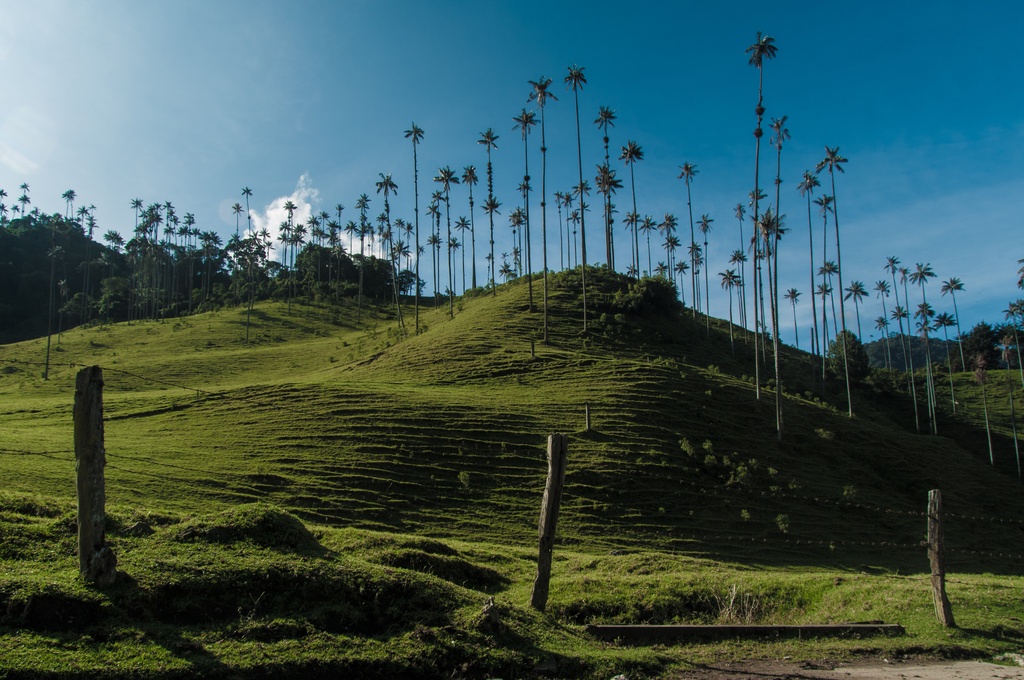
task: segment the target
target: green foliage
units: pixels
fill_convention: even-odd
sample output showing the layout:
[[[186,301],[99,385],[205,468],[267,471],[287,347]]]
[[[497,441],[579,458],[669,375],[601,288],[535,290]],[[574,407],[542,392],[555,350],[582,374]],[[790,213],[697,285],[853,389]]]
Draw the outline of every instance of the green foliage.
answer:
[[[962,346],[964,357],[968,364],[967,368],[959,367],[959,357],[957,353],[957,370],[973,371],[979,357],[984,361],[986,366],[992,368],[1000,365],[1000,353],[998,346],[1001,341],[1001,329],[982,321],[965,334],[962,340]]]
[[[846,375],[845,370],[849,369],[849,377],[852,382],[861,382],[870,374],[869,360],[862,344],[855,334],[848,331],[840,331],[839,335],[829,343],[827,350],[827,365],[832,376],[839,380],[844,380]],[[844,337],[845,343],[846,366],[844,366]]]
[[[664,315],[672,314],[681,309],[681,303],[678,298],[678,293],[673,283],[661,277],[647,278],[630,282],[625,290],[617,290],[612,299],[612,308],[618,312],[623,312],[639,316]]]
[[[963,423],[941,422],[943,437],[917,437],[906,397],[855,390],[858,418],[845,418],[811,382],[806,356],[783,347],[786,420],[785,441],[776,441],[773,415],[741,376],[750,371],[750,349],[727,352],[728,327],[711,322],[711,337],[682,317],[621,315],[637,333],[580,336],[579,299],[568,275],[551,291],[551,344],[537,344],[538,314],[529,312],[525,281],[467,300],[452,320],[445,309],[421,310],[423,334],[400,333],[391,309],[368,304],[357,323],[353,305],[258,303],[253,311],[253,341],[244,344],[245,309],[229,308],[180,320],[103,325],[64,333],[61,364],[44,383],[35,368],[41,341],[6,346],[0,378],[1,473],[7,490],[0,497],[0,612],[11,616],[0,637],[0,671],[68,667],[109,675],[307,673],[392,677],[403,674],[529,677],[538,663],[554,661],[560,678],[666,673],[673,664],[737,653],[808,658],[863,648],[864,641],[713,645],[631,650],[592,643],[573,624],[595,621],[642,622],[891,620],[913,627],[911,638],[869,643],[883,653],[945,650],[951,639],[933,623],[918,521],[927,489],[943,488],[949,512],[975,517],[1024,517],[1024,504],[1005,438],[996,440],[997,468],[976,458],[974,415],[981,388],[956,384]],[[97,593],[77,585],[69,408],[76,367],[100,363],[106,372],[107,501],[116,504],[108,533],[126,579],[117,592]],[[1023,636],[994,630],[1019,614],[1017,562],[987,556],[1006,536],[1002,524],[950,523],[947,534],[957,602],[976,602],[956,643],[972,655],[1019,647]],[[526,610],[536,562],[536,521],[544,484],[546,434],[568,432],[570,453],[548,617]],[[991,370],[988,388],[994,432],[1008,432],[1007,374]],[[503,623],[497,631],[482,628],[481,607],[494,596]],[[22,616],[27,602],[32,610],[65,612],[42,628]],[[597,278],[594,295],[608,305],[619,279]],[[583,403],[591,405],[592,430],[583,428]],[[856,488],[856,516],[841,505]]]

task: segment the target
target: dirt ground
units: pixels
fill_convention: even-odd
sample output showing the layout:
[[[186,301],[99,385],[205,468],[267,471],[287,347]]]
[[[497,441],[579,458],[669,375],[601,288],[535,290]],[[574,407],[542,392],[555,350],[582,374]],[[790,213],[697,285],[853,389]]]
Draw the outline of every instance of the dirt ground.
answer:
[[[915,660],[891,662],[881,659],[847,662],[791,662],[781,661],[708,664],[675,675],[673,680],[1024,680],[1024,668],[1000,665],[978,661],[937,661]]]

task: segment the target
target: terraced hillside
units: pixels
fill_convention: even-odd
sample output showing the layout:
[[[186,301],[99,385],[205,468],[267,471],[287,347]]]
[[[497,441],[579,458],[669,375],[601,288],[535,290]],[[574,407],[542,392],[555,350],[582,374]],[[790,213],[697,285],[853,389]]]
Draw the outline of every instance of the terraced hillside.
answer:
[[[760,563],[925,569],[921,540],[927,489],[943,488],[948,510],[966,518],[948,527],[952,567],[973,572],[1016,568],[998,555],[1024,549],[1005,542],[1005,525],[990,520],[1024,518],[1024,504],[1014,475],[989,467],[984,451],[967,450],[950,438],[915,435],[908,426],[909,404],[862,387],[855,396],[856,418],[812,393],[809,359],[793,351],[784,355],[786,436],[776,441],[772,393],[755,396],[750,338],[738,335],[733,356],[727,324],[716,319],[708,335],[703,317],[659,308],[656,288],[630,290],[623,279],[600,275],[591,296],[589,330],[584,335],[577,280],[565,274],[552,280],[550,344],[542,344],[539,285],[531,312],[524,281],[461,300],[451,321],[443,307],[426,313],[421,335],[400,334],[391,315],[379,309],[356,323],[354,309],[295,305],[291,317],[277,304],[258,308],[253,345],[242,342],[244,312],[236,309],[176,321],[79,329],[63,334],[49,382],[40,380],[41,340],[1,348],[0,423],[5,433],[0,471],[13,491],[73,496],[70,408],[77,366],[98,363],[105,368],[109,499],[114,503],[194,513],[262,499],[314,522],[439,537],[532,545],[545,470],[544,441],[549,432],[570,433],[570,460],[560,537],[563,544],[599,549],[641,548]],[[585,432],[584,413],[589,404],[593,427]]]

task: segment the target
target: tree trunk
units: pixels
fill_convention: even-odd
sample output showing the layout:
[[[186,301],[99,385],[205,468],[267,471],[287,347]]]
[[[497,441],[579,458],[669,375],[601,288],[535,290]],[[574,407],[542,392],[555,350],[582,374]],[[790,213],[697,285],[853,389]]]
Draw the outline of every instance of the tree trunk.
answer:
[[[936,616],[942,625],[948,628],[956,626],[950,604],[945,591],[945,566],[943,548],[943,537],[941,493],[938,489],[929,491],[928,516],[928,552],[931,568],[931,585]]]
[[[549,467],[539,522],[539,554],[537,572],[531,595],[531,606],[541,612],[545,610],[548,596],[554,540],[560,504],[563,491],[567,457],[567,437],[563,434],[554,434],[549,436],[547,454]]]
[[[112,585],[116,576],[116,558],[105,542],[105,487],[104,474],[105,458],[103,429],[102,370],[98,365],[80,370],[77,376],[74,407],[74,437],[76,461],[78,505],[78,545],[80,572],[85,581],[102,587]]]

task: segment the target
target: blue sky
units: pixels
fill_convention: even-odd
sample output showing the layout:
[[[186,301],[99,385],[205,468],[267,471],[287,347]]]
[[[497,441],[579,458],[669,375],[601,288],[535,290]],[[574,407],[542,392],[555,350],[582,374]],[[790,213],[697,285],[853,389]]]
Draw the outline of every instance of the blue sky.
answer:
[[[478,133],[492,126],[500,137],[494,159],[496,196],[503,202],[496,251],[511,250],[507,217],[523,174],[523,145],[511,119],[527,104],[528,81],[547,75],[557,98],[546,110],[549,192],[568,189],[577,182],[574,101],[562,82],[569,64],[583,65],[588,82],[580,94],[584,173],[590,180],[603,156],[601,133],[592,123],[600,105],[614,108],[613,158],[628,139],[639,142],[646,158],[635,167],[638,212],[659,218],[676,213],[685,244],[689,228],[680,164],[691,161],[700,169],[692,187],[695,217],[707,213],[715,220],[709,241],[712,314],[728,316],[728,298],[715,281],[740,240],[733,207],[752,190],[757,73],[743,52],[760,30],[774,37],[779,55],[764,70],[766,121],[785,114],[792,139],[783,147],[781,208],[790,230],[780,248],[781,287],[801,290],[797,321],[805,349],[810,318],[806,205],[794,187],[833,145],[849,160],[837,187],[845,283],[858,278],[871,290],[888,256],[931,264],[938,277],[927,292],[938,311],[953,311],[938,282],[957,275],[967,288],[958,299],[962,325],[1000,320],[1008,301],[1020,296],[1015,276],[1024,248],[1017,197],[1024,196],[1024,171],[1017,160],[1024,145],[1024,93],[1016,63],[1024,6],[1004,3],[910,2],[817,3],[593,2],[236,1],[0,0],[0,66],[6,93],[0,113],[0,183],[11,206],[25,181],[34,205],[48,212],[64,211],[61,193],[74,188],[81,202],[95,205],[99,228],[130,235],[135,220],[129,201],[172,202],[180,215],[191,211],[202,229],[234,233],[232,206],[249,186],[255,218],[274,227],[287,197],[316,212],[344,203],[347,222],[359,193],[371,194],[373,216],[383,208],[373,186],[380,172],[391,174],[399,187],[392,215],[413,220],[412,147],[402,134],[413,120],[427,132],[419,149],[421,212],[435,186],[430,180],[439,167],[474,164],[483,180],[486,157]],[[539,225],[539,133],[531,134],[532,222]],[[775,152],[762,147],[761,185],[773,195]],[[590,259],[603,253],[597,212],[587,216]],[[478,261],[483,262],[484,181],[477,188]],[[868,340],[881,305],[872,293],[861,313]],[[630,200],[628,171],[612,160],[626,186],[617,196],[621,219]],[[460,186],[452,192],[453,216],[468,213],[466,191]],[[626,232],[617,225],[617,260],[629,259]],[[784,309],[783,340],[793,342],[792,315]],[[816,251],[820,246],[820,221],[814,213]],[[551,198],[547,223],[558,225]]]

